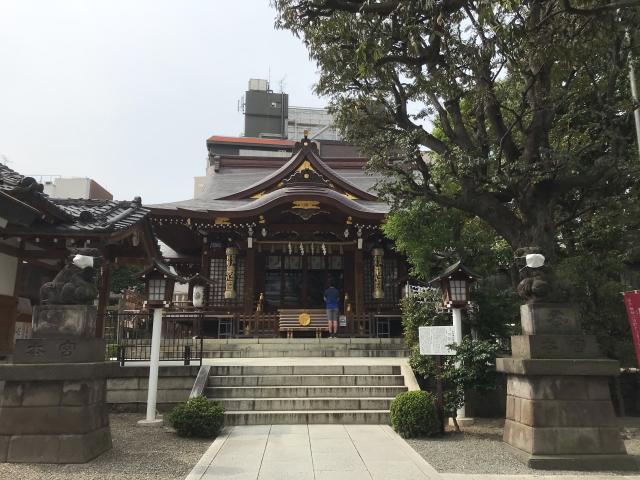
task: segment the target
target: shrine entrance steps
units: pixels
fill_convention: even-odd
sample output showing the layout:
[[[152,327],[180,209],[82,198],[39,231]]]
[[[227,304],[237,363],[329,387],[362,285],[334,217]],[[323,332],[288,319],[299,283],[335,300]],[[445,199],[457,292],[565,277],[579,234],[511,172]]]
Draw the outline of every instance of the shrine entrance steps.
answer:
[[[332,359],[331,364],[305,364],[296,360],[289,365],[269,365],[267,358],[264,365],[207,365],[202,368],[199,380],[202,384],[202,394],[226,407],[225,420],[227,425],[289,424],[389,424],[389,404],[396,395],[408,389],[399,363],[395,365],[373,364],[336,364],[337,359]]]
[[[238,339],[231,338],[227,339],[204,339],[203,344],[203,358],[262,358],[285,357],[408,357],[411,352],[405,347],[403,338],[260,338],[244,338]]]

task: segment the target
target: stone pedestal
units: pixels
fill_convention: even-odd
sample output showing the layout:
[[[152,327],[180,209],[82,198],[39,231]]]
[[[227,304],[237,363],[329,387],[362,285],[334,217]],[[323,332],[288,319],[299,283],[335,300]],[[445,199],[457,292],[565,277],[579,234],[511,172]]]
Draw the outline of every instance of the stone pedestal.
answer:
[[[90,334],[95,329],[95,308],[86,306],[69,306],[69,315],[65,315],[65,306],[39,307],[34,314],[34,334],[37,338],[17,340],[13,364],[0,365],[0,461],[38,463],[85,463],[111,448],[111,439],[106,401],[106,364],[104,360],[104,342]]]
[[[497,358],[497,370],[507,374],[507,402],[504,439],[528,466],[541,469],[592,470],[631,470],[637,468],[635,460],[627,455],[617,424],[609,392],[608,377],[619,374],[618,362],[601,357],[594,337],[583,334],[575,311],[570,306],[555,304],[529,304],[521,306],[521,315],[523,335],[512,337],[512,358]]]

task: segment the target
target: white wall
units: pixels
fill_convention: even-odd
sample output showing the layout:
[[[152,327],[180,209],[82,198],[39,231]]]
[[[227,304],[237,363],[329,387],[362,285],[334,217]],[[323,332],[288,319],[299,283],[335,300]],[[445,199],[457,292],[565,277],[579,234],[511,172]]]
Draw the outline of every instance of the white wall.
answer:
[[[89,198],[90,188],[90,179],[78,177],[79,178],[56,178],[54,183],[45,184],[44,193],[53,198],[66,198],[85,199]]]

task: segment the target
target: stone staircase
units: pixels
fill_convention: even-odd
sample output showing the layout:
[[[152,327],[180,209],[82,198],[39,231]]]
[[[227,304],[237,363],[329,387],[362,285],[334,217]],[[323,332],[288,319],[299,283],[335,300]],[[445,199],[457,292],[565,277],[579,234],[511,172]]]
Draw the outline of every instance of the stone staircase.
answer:
[[[203,343],[203,358],[254,358],[293,357],[408,357],[411,353],[406,349],[402,338],[293,338],[289,339],[281,338],[252,338],[248,339],[206,339]]]
[[[200,378],[202,394],[226,407],[226,425],[331,423],[350,424],[389,424],[389,404],[397,394],[407,390],[399,365],[285,365],[271,366],[265,365],[209,366],[207,378]]]

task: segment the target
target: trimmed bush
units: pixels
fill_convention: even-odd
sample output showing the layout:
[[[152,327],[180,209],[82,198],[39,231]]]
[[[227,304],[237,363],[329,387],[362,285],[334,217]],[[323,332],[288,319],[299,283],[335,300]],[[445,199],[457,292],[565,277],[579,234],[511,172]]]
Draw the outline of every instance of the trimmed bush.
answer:
[[[169,414],[169,420],[177,432],[178,436],[189,437],[195,437],[212,438],[217,436],[224,423],[224,408],[216,403],[209,401],[205,396],[199,396],[190,399],[176,406]]]
[[[414,437],[436,435],[440,433],[439,424],[437,413],[435,396],[429,392],[423,391],[409,391],[398,394],[391,403],[390,410],[391,425],[397,433],[403,437],[408,438]]]

